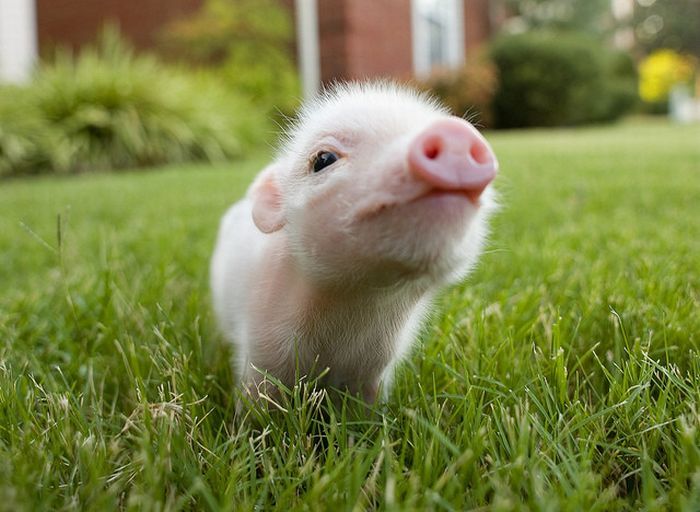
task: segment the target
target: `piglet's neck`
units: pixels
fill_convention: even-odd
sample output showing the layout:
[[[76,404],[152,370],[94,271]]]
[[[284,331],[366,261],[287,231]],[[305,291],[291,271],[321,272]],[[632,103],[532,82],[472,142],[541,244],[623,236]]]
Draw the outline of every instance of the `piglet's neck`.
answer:
[[[325,334],[338,336],[343,329],[356,332],[380,330],[383,336],[391,336],[399,331],[405,319],[419,302],[428,296],[430,287],[422,283],[412,281],[388,287],[379,287],[367,285],[350,285],[346,283],[332,284],[322,284],[314,283],[305,276],[286,245],[285,237],[281,237],[276,241],[280,250],[275,251],[277,257],[271,270],[272,288],[283,292],[284,298],[275,295],[274,290],[269,290],[268,298],[274,303],[283,302],[285,311],[294,311],[295,330],[308,329],[312,326],[324,331],[323,326],[333,326],[336,332]],[[366,332],[365,336],[372,336],[371,332]]]
[[[385,315],[392,310],[398,311],[409,308],[419,301],[426,294],[428,287],[422,282],[408,280],[387,286],[376,285],[371,282],[367,283],[346,282],[328,283],[317,283],[305,278],[302,271],[290,257],[289,265],[296,276],[297,293],[301,304],[311,311],[320,312],[327,314],[349,315],[354,309],[366,317],[373,314]]]
[[[406,340],[411,340],[418,324],[415,320],[431,294],[414,287],[351,289],[342,289],[314,286],[301,271],[288,250],[283,236],[270,240],[270,257],[260,278],[251,311],[252,318],[251,327],[260,341],[254,361],[257,366],[265,368],[282,381],[292,385],[297,369],[306,374],[329,368],[329,372],[324,378],[329,385],[359,393],[368,401],[373,400],[383,374],[407,348]]]

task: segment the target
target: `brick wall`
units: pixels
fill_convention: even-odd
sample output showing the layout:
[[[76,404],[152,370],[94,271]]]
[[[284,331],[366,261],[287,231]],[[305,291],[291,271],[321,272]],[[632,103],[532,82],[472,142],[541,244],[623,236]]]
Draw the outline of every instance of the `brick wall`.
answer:
[[[466,53],[467,56],[488,41],[493,31],[491,16],[491,12],[492,6],[489,5],[489,0],[465,0],[464,11],[464,26]]]
[[[334,79],[358,79],[368,77],[378,77],[409,78],[412,72],[411,21],[410,2],[406,0],[318,0],[319,14],[319,26],[321,78],[324,83]]]
[[[410,2],[405,0],[354,0],[347,3],[348,41],[348,67],[353,78],[384,76],[399,78],[409,78],[413,72],[411,16]]]
[[[348,50],[349,37],[352,37],[349,29],[347,17],[347,0],[318,0],[319,52],[321,81],[326,83],[335,79],[346,79],[353,78],[348,63],[349,59]]]
[[[181,16],[185,16],[193,12],[202,4],[204,0],[36,0],[37,16],[37,25],[40,51],[45,52],[56,45],[77,47],[93,41],[104,24],[108,22],[116,22],[127,37],[139,48],[152,47],[156,40],[158,30],[168,21]]]
[[[319,25],[321,80],[326,83],[335,79],[358,79],[368,77],[390,77],[400,79],[410,78],[413,72],[410,0],[317,0]],[[117,22],[123,32],[136,46],[141,48],[153,46],[156,41],[159,29],[170,20],[193,13],[205,0],[37,0],[37,20],[40,50],[44,52],[57,44],[78,47],[93,40],[103,25],[108,22]],[[489,0],[464,0],[464,24],[467,55],[490,37],[493,31]],[[279,0],[293,15],[295,0]]]
[[[400,79],[410,78],[413,73],[411,13],[410,0],[318,0],[321,78],[324,83],[336,79],[360,79],[366,77],[388,77]],[[464,0],[464,25],[466,54],[468,55],[488,41],[493,32],[491,11],[493,7],[488,0]]]

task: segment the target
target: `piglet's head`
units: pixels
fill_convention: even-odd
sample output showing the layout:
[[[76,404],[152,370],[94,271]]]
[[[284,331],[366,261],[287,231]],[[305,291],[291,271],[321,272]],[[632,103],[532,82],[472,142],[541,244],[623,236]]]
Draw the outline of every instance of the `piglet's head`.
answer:
[[[365,85],[340,86],[305,107],[296,126],[288,136],[277,159],[260,174],[250,193],[253,203],[253,219],[261,232],[286,236],[289,248],[303,274],[319,283],[344,287],[359,286],[387,287],[407,282],[437,284],[460,277],[468,271],[478,255],[485,232],[486,219],[494,204],[490,185],[497,172],[497,160],[488,143],[474,127],[462,119],[450,115],[435,102],[414,92],[389,85]]]

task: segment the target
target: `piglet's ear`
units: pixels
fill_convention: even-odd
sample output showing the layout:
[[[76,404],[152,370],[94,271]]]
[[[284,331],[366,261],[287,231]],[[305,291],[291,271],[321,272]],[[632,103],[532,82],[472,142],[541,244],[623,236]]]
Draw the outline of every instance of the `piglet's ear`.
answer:
[[[264,233],[272,233],[282,228],[286,222],[283,211],[282,196],[276,179],[274,170],[277,165],[273,164],[262,171],[250,188],[249,195],[253,201],[252,214],[253,220],[258,229]]]

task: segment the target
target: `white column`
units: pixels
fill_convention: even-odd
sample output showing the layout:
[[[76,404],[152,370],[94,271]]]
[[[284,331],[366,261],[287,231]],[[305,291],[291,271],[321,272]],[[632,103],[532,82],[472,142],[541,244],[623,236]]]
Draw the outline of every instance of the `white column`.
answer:
[[[37,36],[35,0],[0,0],[0,82],[24,83],[29,80],[37,58]]]
[[[304,99],[308,100],[317,94],[320,84],[320,68],[317,0],[296,0],[295,4],[296,12],[296,23],[298,58]]]

